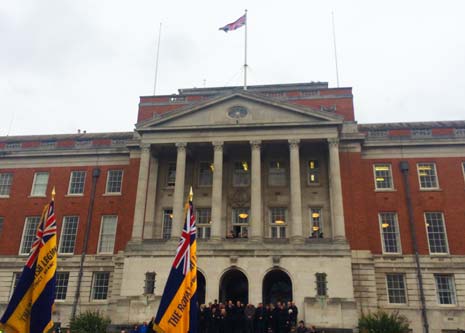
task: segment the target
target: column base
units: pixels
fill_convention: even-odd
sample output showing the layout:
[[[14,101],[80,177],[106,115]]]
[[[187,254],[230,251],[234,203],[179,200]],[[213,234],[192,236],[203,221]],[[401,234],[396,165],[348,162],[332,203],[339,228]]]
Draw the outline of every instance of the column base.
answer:
[[[211,236],[209,240],[208,241],[212,243],[220,243],[222,240],[223,239],[219,236]]]

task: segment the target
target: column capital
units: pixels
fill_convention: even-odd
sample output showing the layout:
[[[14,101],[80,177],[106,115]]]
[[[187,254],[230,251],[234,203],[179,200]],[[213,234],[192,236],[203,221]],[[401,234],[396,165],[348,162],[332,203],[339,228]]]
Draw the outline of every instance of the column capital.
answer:
[[[253,150],[254,149],[260,149],[260,148],[262,141],[260,140],[252,140],[251,139],[250,144]]]
[[[178,142],[174,145],[176,146],[178,151],[185,151],[187,146],[187,143],[185,142]]]
[[[327,140],[330,147],[338,147],[339,142],[339,138],[328,138]]]
[[[302,140],[298,139],[289,139],[288,141],[290,148],[299,148],[300,142]]]
[[[223,148],[224,142],[222,141],[214,141],[212,142],[213,148],[216,151],[221,151]]]
[[[147,143],[141,143],[140,146],[141,151],[145,152],[150,151],[151,147],[151,144]]]

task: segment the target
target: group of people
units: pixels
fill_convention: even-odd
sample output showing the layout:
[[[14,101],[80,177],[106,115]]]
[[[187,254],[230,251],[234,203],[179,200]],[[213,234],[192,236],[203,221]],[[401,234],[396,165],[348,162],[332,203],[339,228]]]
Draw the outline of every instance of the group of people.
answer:
[[[256,307],[251,304],[244,305],[239,300],[234,303],[230,300],[225,303],[218,303],[216,299],[214,303],[204,304],[200,306],[198,319],[199,323],[199,328],[198,333],[284,333],[297,332],[298,328],[297,326],[298,310],[294,302],[278,302],[275,304],[267,304],[259,303]],[[298,332],[302,333],[313,332],[301,329]],[[306,329],[302,322],[298,324]]]

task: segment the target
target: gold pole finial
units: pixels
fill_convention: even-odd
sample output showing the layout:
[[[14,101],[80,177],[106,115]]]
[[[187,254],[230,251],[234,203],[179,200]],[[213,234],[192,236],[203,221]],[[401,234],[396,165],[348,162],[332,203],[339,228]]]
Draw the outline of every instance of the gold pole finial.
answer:
[[[55,185],[52,189],[52,194],[51,192],[52,196],[52,201],[54,201],[56,193],[55,189]]]
[[[191,185],[189,195],[189,201],[192,201],[193,199],[193,190]]]

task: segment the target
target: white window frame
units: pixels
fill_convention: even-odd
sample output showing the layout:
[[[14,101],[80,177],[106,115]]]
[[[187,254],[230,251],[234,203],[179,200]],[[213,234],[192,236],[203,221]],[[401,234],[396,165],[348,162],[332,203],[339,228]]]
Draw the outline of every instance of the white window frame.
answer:
[[[455,279],[453,274],[449,274],[445,273],[447,274],[434,274],[434,276],[436,292],[437,301],[438,305],[445,306],[456,306],[458,305],[457,298],[457,294],[456,290]],[[441,303],[440,291],[438,287],[438,277],[446,277],[450,279],[450,283],[452,288],[452,290],[447,291],[450,292],[452,297],[453,302],[449,303]]]
[[[162,238],[166,240],[168,240],[172,237],[173,217],[173,209],[171,208],[165,208],[163,209],[162,222]],[[169,223],[169,233],[165,230],[168,226]],[[166,220],[169,218],[171,220]]]
[[[100,231],[99,235],[98,250],[97,254],[113,254],[114,252],[115,245],[116,241],[117,228],[118,224],[118,216],[116,215],[103,215],[101,218]],[[102,234],[105,222],[106,220],[107,222],[109,218],[114,218],[114,224],[113,241],[113,245],[111,251],[102,251],[101,246],[102,248],[102,236],[108,236]]]
[[[59,302],[65,302],[68,296],[69,278],[70,274],[69,272],[59,271],[57,272],[56,273],[55,297],[55,300]],[[67,290],[65,292],[64,298],[59,298],[57,297],[58,293],[56,288],[61,287]],[[66,280],[66,285],[59,285],[59,281],[60,281],[58,278],[59,275],[63,275],[66,276],[65,282]]]
[[[398,216],[397,212],[379,212],[378,215],[379,226],[381,239],[382,247],[383,254],[402,254],[402,250],[400,232],[398,220]],[[397,252],[387,252],[385,244],[385,237],[384,239],[385,233],[385,229],[389,228],[390,226],[386,227],[388,228],[383,228],[383,220],[382,215],[384,214],[392,214],[395,228],[395,232],[396,246],[398,250]],[[392,234],[392,232],[389,233]]]
[[[85,184],[87,175],[87,171],[83,170],[73,170],[75,171],[71,171],[69,180],[68,191],[67,195],[72,196],[83,196],[85,191]],[[79,173],[83,172],[84,174],[84,176],[82,188],[82,192],[75,193],[71,193],[72,184],[73,178],[73,174],[79,172]]]
[[[46,195],[49,179],[50,175],[49,172],[45,172],[47,171],[43,172],[35,172],[34,175],[30,196],[33,197],[45,197]],[[35,194],[36,186],[43,186],[44,184],[38,184],[36,183],[38,179],[38,175],[43,175],[46,174],[47,176],[47,180],[45,184],[45,188],[44,187],[43,193]]]
[[[388,304],[397,305],[407,305],[408,303],[408,295],[407,290],[405,273],[401,273],[394,272],[390,273],[386,273],[385,276],[386,294],[387,298],[387,302]],[[405,301],[406,302],[402,303],[391,302],[390,297],[390,291],[388,279],[388,276],[394,276],[394,275],[403,277],[402,278],[403,288],[404,297]],[[399,288],[395,290],[400,290]]]
[[[124,170],[122,169],[111,169],[107,171],[107,176],[105,188],[105,194],[108,195],[120,195],[122,194],[122,190],[124,174]],[[121,177],[119,185],[119,191],[117,192],[111,192],[109,191],[110,173],[112,173],[113,172],[119,172],[121,173]]]
[[[269,237],[273,239],[287,239],[288,237],[288,224],[289,226],[288,219],[288,209],[289,208],[280,206],[281,207],[269,207]],[[280,224],[274,222],[273,219],[273,212],[271,212],[275,209],[284,209],[284,219],[285,217],[284,223]],[[273,228],[276,228],[276,237],[273,237]]]
[[[196,220],[197,236],[198,239],[209,239],[211,236],[211,222],[212,224],[211,217],[211,208],[209,207],[197,207],[195,212],[196,216]],[[206,223],[200,221],[200,217],[199,210],[208,210],[209,212],[210,213],[206,215],[209,217],[209,221]]]
[[[282,160],[277,159],[273,159],[268,162],[268,185],[271,187],[283,187],[287,186],[287,170]],[[277,163],[277,167],[273,167],[273,163]]]
[[[166,186],[169,187],[174,187],[176,182],[176,168],[177,170],[176,162],[169,162],[167,163],[166,180]],[[174,182],[171,181],[170,174],[170,167],[173,166],[174,164]]]
[[[393,178],[392,167],[390,163],[374,163],[373,166],[373,170],[375,189],[377,191],[390,191],[394,190],[394,182]],[[376,168],[378,167],[388,167],[388,170],[381,170],[384,171],[388,171],[390,180],[390,187],[378,187],[377,178],[377,172]]]
[[[417,163],[417,175],[418,179],[419,187],[421,191],[436,190],[440,189],[439,179],[438,178],[437,171],[437,167],[435,162],[419,162],[421,163]],[[421,179],[420,172],[420,168],[425,167],[428,165],[432,165],[432,166],[434,170],[434,177],[436,184],[436,186],[427,187],[423,187],[421,183]]]
[[[58,253],[62,255],[73,255],[75,251],[75,248],[76,242],[79,226],[79,216],[64,216],[62,222],[61,234],[60,235],[59,249]],[[71,252],[63,252],[63,243],[65,235],[64,234],[66,227],[67,229],[67,224],[71,223],[71,218],[76,218],[76,227],[74,235],[73,247],[73,251]],[[68,237],[72,234],[69,234],[65,236]]]
[[[462,167],[462,171],[464,180],[465,182],[465,161],[462,161],[461,165]]]
[[[309,208],[310,228],[310,238],[323,238],[324,229],[323,208],[321,207],[311,207]],[[314,212],[319,214],[319,216],[317,217],[313,217]],[[320,228],[316,230],[313,229],[316,225],[316,227]]]
[[[91,292],[91,296],[90,294],[91,301],[107,301],[110,293],[110,285],[111,273],[107,271],[101,271],[97,272],[93,272],[92,281]],[[100,274],[106,274],[108,278],[108,282],[106,286],[104,286],[106,289],[106,293],[105,298],[95,298],[96,294],[96,287],[97,275],[99,275]]]
[[[250,186],[251,182],[251,178],[250,163],[247,159],[242,161],[234,161],[232,167],[232,186],[235,187],[246,187]],[[239,169],[236,169],[236,165],[240,165],[242,166],[242,170],[238,168]],[[247,166],[247,170],[243,169],[245,164]],[[238,180],[248,180],[245,182],[241,182]]]
[[[37,234],[37,228],[40,223],[40,216],[29,216],[25,218],[25,222],[23,227],[23,231],[19,250],[19,255],[23,256],[28,255],[29,255],[31,248]],[[27,252],[23,252],[23,246],[25,242],[25,233],[28,226],[28,225],[33,222],[28,222],[32,220],[33,218],[36,223],[37,221],[37,225],[33,228],[34,232],[32,237],[32,241],[30,245],[26,248]]]
[[[450,250],[449,249],[447,233],[446,225],[444,216],[443,212],[432,211],[430,212],[424,212],[424,219],[428,244],[428,247],[430,255],[448,255]],[[430,236],[428,230],[428,226],[429,228],[427,217],[426,217],[428,213],[440,214],[441,216],[442,221],[442,225],[444,232],[444,238],[446,250],[446,252],[431,252],[430,240]]]
[[[308,186],[317,186],[321,185],[321,159],[312,158],[307,160],[306,167],[306,181]],[[316,170],[313,173],[317,175],[317,181],[315,182],[311,182],[310,177],[312,173],[311,170]],[[316,167],[312,169],[310,168],[310,164],[312,161],[318,163],[317,167]]]
[[[229,235],[235,238],[248,238],[248,234],[250,226],[250,220],[249,222],[250,212],[250,208],[248,207],[233,207],[231,213],[232,211],[231,218],[231,231],[232,235]],[[242,219],[238,216],[243,213],[249,214],[246,218]],[[242,220],[246,220],[246,222],[239,222]],[[236,230],[238,230],[237,234]]]
[[[198,186],[201,187],[211,187],[213,183],[213,162],[211,161],[201,161],[199,162],[198,173]],[[210,182],[206,184],[203,183],[202,178],[202,168],[203,164],[205,166],[206,164],[207,168],[206,169],[210,170]]]
[[[4,194],[0,194],[0,197],[5,198],[9,198],[11,193],[11,190],[13,182],[13,177],[14,177],[12,172],[1,172],[0,175],[0,180],[5,174],[5,177],[9,177],[9,183],[1,184],[1,186],[6,186],[7,190],[8,188],[8,193]]]

